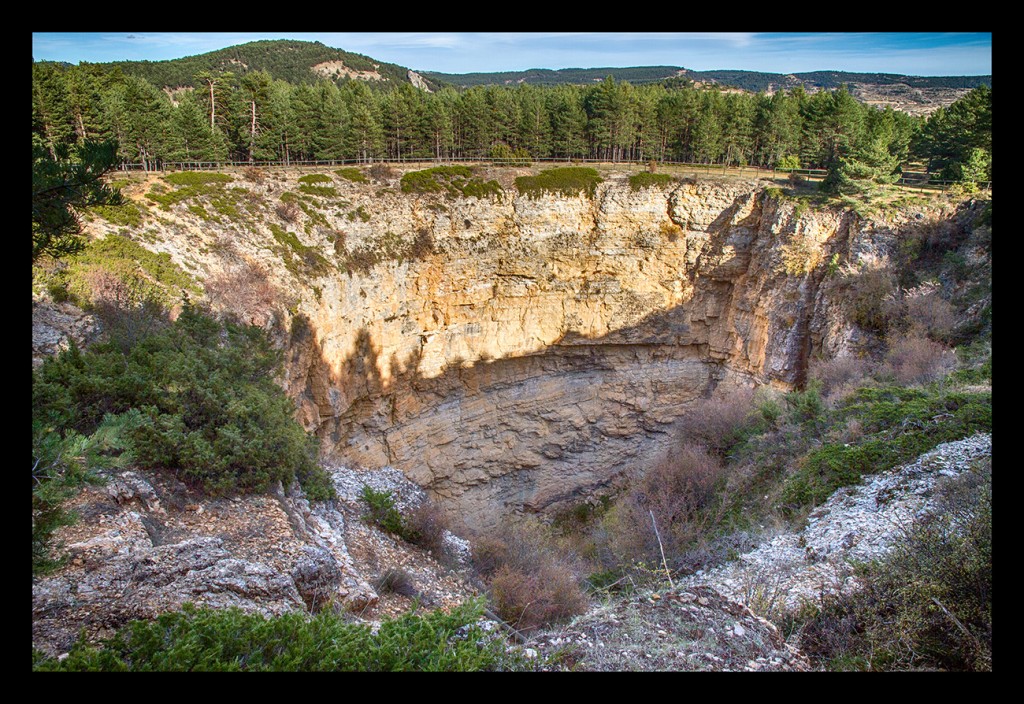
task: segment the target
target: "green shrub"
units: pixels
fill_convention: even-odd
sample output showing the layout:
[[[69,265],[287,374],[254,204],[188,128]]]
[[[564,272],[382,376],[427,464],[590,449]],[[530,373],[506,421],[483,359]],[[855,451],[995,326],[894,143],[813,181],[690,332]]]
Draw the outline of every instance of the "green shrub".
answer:
[[[299,186],[298,190],[303,193],[310,195],[324,197],[333,197],[337,196],[337,190],[332,186],[317,186],[304,183]]]
[[[780,170],[785,170],[800,169],[800,164],[799,157],[795,155],[786,155],[781,157],[777,163],[776,168]]]
[[[975,433],[992,431],[991,393],[967,393],[895,387],[861,388],[846,398],[836,415],[842,422],[855,418],[861,425],[864,435],[854,443],[827,443],[804,458],[798,471],[787,480],[782,493],[782,500],[787,510],[798,511],[826,500],[837,488],[859,482],[863,475],[881,472],[908,461],[944,442],[960,439]]]
[[[585,194],[592,197],[598,184],[603,180],[595,169],[588,167],[559,167],[543,171],[535,176],[524,176],[516,178],[515,183],[519,192],[532,198],[536,198],[545,193],[563,194],[570,197]]]
[[[64,258],[64,266],[41,276],[47,286],[65,290],[69,299],[84,307],[90,307],[99,300],[118,295],[118,287],[133,289],[133,304],[149,298],[168,304],[178,300],[185,294],[200,295],[201,291],[194,279],[173,262],[169,254],[153,252],[122,236],[113,234],[89,242],[81,252]]]
[[[186,672],[209,671],[387,672],[400,671],[494,671],[528,669],[527,660],[510,651],[504,638],[486,634],[476,624],[482,614],[482,604],[474,601],[445,613],[438,611],[423,615],[408,614],[394,620],[384,620],[375,632],[368,624],[347,622],[344,617],[325,611],[310,619],[296,612],[268,618],[234,609],[198,609],[187,605],[179,612],[163,614],[154,621],[133,621],[99,647],[79,641],[64,660],[51,659],[33,653],[34,671],[107,671]]]
[[[369,240],[362,246],[354,249],[345,256],[344,265],[350,274],[355,271],[365,273],[382,262],[393,261],[419,260],[424,259],[434,252],[435,243],[429,229],[420,228],[411,242],[406,241],[398,235],[390,231]]]
[[[33,375],[33,421],[65,437],[71,430],[87,436],[94,434],[107,414],[140,413],[127,436],[138,466],[174,472],[181,479],[212,494],[268,490],[277,480],[287,486],[297,478],[314,500],[332,496],[334,487],[317,461],[317,444],[294,419],[294,404],[273,381],[281,365],[281,353],[274,349],[267,334],[259,328],[218,322],[188,304],[174,323],[157,332],[140,338],[127,352],[113,345],[99,345],[83,353],[74,348],[47,361]]]
[[[652,187],[663,188],[672,184],[676,181],[671,175],[646,172],[640,172],[629,176],[629,184],[632,191],[638,191]]]
[[[192,198],[213,194],[222,190],[225,184],[232,181],[232,177],[226,174],[209,172],[185,171],[168,174],[163,179],[168,183],[179,187],[175,190],[169,192],[159,183],[155,183],[146,197],[162,206],[163,210],[167,210],[172,206]]]
[[[130,201],[128,201],[123,204],[115,206],[109,205],[101,205],[93,206],[89,211],[98,215],[112,224],[129,227],[137,227],[142,225],[142,213],[137,205]]]
[[[168,183],[178,186],[192,186],[208,184],[224,184],[232,181],[233,179],[230,175],[221,173],[196,171],[183,171],[169,174],[163,178]]]
[[[354,210],[347,213],[346,218],[351,222],[358,218],[363,222],[368,222],[371,218],[370,214],[365,211],[364,206],[360,205]]]
[[[331,264],[318,252],[316,248],[304,245],[300,242],[296,234],[286,230],[275,223],[270,223],[269,227],[274,238],[281,247],[279,251],[284,261],[286,267],[295,277],[304,278],[310,276],[317,277],[326,275],[331,270]]]
[[[451,166],[439,166],[424,170],[406,173],[401,180],[401,189],[403,193],[421,194],[432,193],[445,193],[453,197],[459,196],[481,198],[489,196],[500,196],[502,192],[500,185],[494,180],[485,182],[473,176],[472,168],[465,166],[455,165]]]
[[[95,439],[70,431],[63,435],[54,431],[40,420],[33,420],[32,575],[45,574],[60,566],[63,561],[53,556],[53,534],[59,527],[74,524],[77,516],[65,508],[65,502],[74,496],[83,485],[100,483],[94,469],[107,463],[102,456],[114,447],[116,452],[124,451],[120,439],[110,440],[111,432],[98,432]],[[116,419],[108,417],[105,425],[109,428],[117,424]]]
[[[362,488],[361,496],[368,508],[367,521],[372,524],[387,532],[407,540],[413,537],[412,532],[404,517],[398,509],[393,494],[389,491],[378,491],[367,485]]]
[[[334,181],[330,176],[322,174],[308,174],[298,178],[298,183],[311,185],[327,183],[331,183]]]
[[[353,167],[347,167],[334,171],[338,176],[350,181],[357,183],[367,183],[368,181],[367,177],[359,168]]]

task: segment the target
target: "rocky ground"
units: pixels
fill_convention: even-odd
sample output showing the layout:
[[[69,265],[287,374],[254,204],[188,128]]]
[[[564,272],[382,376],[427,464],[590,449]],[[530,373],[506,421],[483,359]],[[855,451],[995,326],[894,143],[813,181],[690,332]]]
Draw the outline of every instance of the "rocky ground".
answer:
[[[908,527],[933,508],[937,488],[942,480],[969,471],[972,461],[991,455],[991,435],[979,434],[962,440],[943,444],[912,462],[866,478],[863,484],[842,488],[811,513],[803,532],[778,535],[729,564],[696,574],[687,580],[687,584],[712,584],[728,597],[742,601],[762,613],[774,614],[799,608],[803,603],[820,601],[822,594],[857,587],[850,569],[851,563],[868,561],[882,557],[904,536]]]
[[[82,630],[90,638],[106,637],[129,620],[151,618],[189,602],[214,608],[234,607],[267,615],[332,608],[372,622],[407,612],[415,601],[430,608],[449,608],[477,594],[448,564],[457,568],[468,547],[452,535],[445,566],[434,556],[365,523],[365,506],[359,497],[363,484],[394,493],[403,509],[416,505],[426,495],[395,469],[369,473],[333,467],[339,501],[312,505],[300,494],[279,489],[268,495],[214,499],[206,498],[166,475],[133,470],[108,476],[104,485],[85,488],[69,507],[80,515],[77,524],[57,531],[66,566],[33,584],[33,646],[54,655],[66,652]],[[409,588],[400,593],[375,587],[380,576],[388,569],[402,570]]]
[[[974,461],[991,455],[991,435],[982,434],[941,445],[908,464],[867,478],[861,485],[841,489],[809,516],[805,530],[776,536],[731,563],[696,574],[665,588],[603,603],[567,625],[536,636],[528,645],[552,660],[559,669],[655,671],[699,670],[762,671],[811,669],[808,660],[763,615],[776,616],[814,602],[831,590],[857,588],[850,569],[851,562],[881,558],[905,533],[907,527],[931,509],[941,481],[968,471]]]

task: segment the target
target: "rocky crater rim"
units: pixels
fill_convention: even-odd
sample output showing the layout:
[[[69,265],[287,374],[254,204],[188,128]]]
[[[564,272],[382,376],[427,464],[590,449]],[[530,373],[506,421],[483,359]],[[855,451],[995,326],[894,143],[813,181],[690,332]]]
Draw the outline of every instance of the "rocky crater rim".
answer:
[[[685,181],[633,191],[625,175],[613,174],[588,195],[512,195],[515,169],[493,170],[505,191],[482,198],[398,192],[398,179],[368,185],[332,177],[329,195],[305,195],[293,175],[237,186],[258,195],[238,220],[205,221],[182,204],[153,212],[149,248],[165,253],[205,284],[213,304],[259,323],[281,316],[282,301],[291,301],[287,367],[282,383],[297,403],[299,420],[320,438],[325,459],[350,466],[399,468],[472,527],[485,528],[504,514],[548,510],[619,481],[668,451],[675,421],[705,399],[739,388],[768,384],[785,389],[801,383],[811,353],[828,357],[854,350],[860,341],[828,284],[837,263],[855,268],[886,259],[898,238],[900,222],[868,219],[836,209],[800,209],[793,200],[772,197],[763,181]],[[275,209],[288,198],[302,206],[285,220]],[[226,296],[224,281],[234,281],[247,295]],[[253,294],[261,286],[271,292],[262,299]]]

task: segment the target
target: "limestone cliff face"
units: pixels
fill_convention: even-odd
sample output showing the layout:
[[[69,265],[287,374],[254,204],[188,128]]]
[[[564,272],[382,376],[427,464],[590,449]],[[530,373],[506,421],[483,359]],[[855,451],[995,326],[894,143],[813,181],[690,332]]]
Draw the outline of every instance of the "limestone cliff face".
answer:
[[[796,214],[791,205],[766,197],[759,182],[685,183],[669,188],[632,191],[624,179],[603,183],[594,196],[486,199],[444,199],[389,195],[366,205],[371,219],[347,228],[347,246],[356,247],[386,230],[408,239],[425,230],[434,240],[434,252],[420,260],[383,263],[368,272],[324,278],[319,301],[306,296],[300,309],[309,319],[308,330],[294,338],[286,386],[298,401],[303,422],[321,436],[326,456],[358,466],[398,466],[474,527],[484,527],[510,511],[539,511],[608,484],[658,458],[670,448],[673,423],[702,399],[731,387],[769,383],[787,387],[800,381],[815,328],[820,347],[836,330],[818,290],[828,256],[848,244],[852,216],[836,212]]]
[[[141,239],[195,274],[215,304],[268,327],[291,321],[287,367],[282,383],[296,401],[300,420],[321,437],[325,459],[351,466],[399,468],[472,527],[485,527],[509,512],[542,511],[608,485],[656,460],[670,448],[675,422],[704,399],[738,386],[799,384],[812,351],[834,356],[858,342],[837,301],[823,284],[839,259],[850,264],[890,247],[893,228],[838,210],[796,209],[792,201],[771,197],[759,181],[687,181],[633,191],[625,173],[608,174],[593,196],[519,196],[508,169],[496,169],[483,177],[503,179],[503,195],[478,198],[402,194],[394,177],[389,183],[356,183],[334,178],[334,195],[300,196],[302,208],[282,216],[281,200],[295,200],[298,174],[275,174],[259,184],[236,180],[227,193],[238,200],[235,217],[223,218],[186,203],[152,213]],[[391,252],[371,265],[358,262],[358,252]]]

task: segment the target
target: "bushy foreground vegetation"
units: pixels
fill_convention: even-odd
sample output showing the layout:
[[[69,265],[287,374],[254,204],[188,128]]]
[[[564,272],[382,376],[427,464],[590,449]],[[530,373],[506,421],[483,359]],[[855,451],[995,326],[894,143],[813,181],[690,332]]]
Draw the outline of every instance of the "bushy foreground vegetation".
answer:
[[[53,505],[64,494],[57,489],[79,482],[84,470],[80,458],[84,449],[142,467],[171,472],[185,483],[212,494],[265,491],[278,481],[286,486],[298,479],[313,500],[333,496],[333,487],[317,460],[317,444],[295,420],[293,404],[274,382],[282,358],[262,329],[215,319],[187,303],[176,320],[170,323],[155,309],[121,311],[118,318],[110,318],[112,340],[83,351],[74,347],[46,361],[33,375],[33,445],[38,465],[52,467],[51,473],[34,483],[34,542],[42,552],[59,512]]]
[[[482,613],[480,603],[469,603],[448,613],[436,611],[423,615],[411,614],[383,622],[375,633],[369,624],[348,622],[342,617],[326,611],[312,617],[294,613],[268,618],[255,614],[246,614],[236,609],[212,610],[187,607],[180,612],[164,614],[153,621],[130,623],[100,647],[79,642],[64,660],[45,658],[41,653],[33,652],[34,671],[81,671],[186,672],[211,671],[258,672],[285,671],[324,672],[471,671],[504,671],[528,669],[528,661],[508,647],[504,638],[486,633],[476,624]]]
[[[887,558],[859,566],[857,575],[863,589],[827,597],[821,607],[808,609],[790,627],[799,629],[802,648],[823,666],[833,670],[935,669],[965,671],[990,671],[992,667],[992,494],[991,460],[978,461],[972,470],[943,485],[937,510],[927,521],[907,528],[905,538]]]

